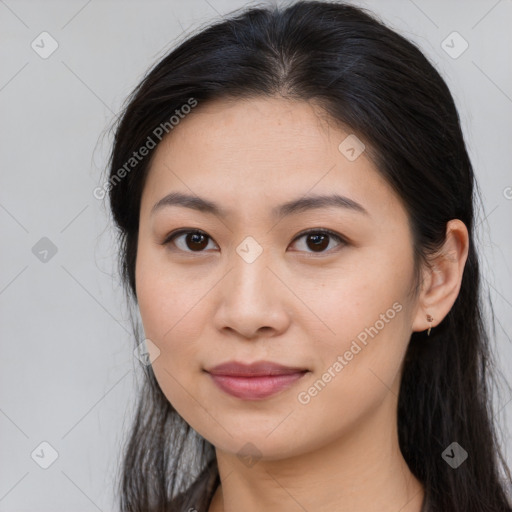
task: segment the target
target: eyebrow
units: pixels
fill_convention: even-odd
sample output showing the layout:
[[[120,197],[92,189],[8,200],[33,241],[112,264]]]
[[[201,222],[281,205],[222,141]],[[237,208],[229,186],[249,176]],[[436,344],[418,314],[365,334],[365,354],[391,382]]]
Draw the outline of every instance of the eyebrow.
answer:
[[[369,215],[368,211],[359,203],[345,196],[337,194],[330,195],[316,195],[306,196],[289,201],[272,209],[272,215],[276,218],[281,218],[292,214],[315,209],[334,207],[348,209],[362,214]],[[151,215],[166,207],[175,206],[179,206],[214,215],[224,218],[230,215],[230,211],[226,210],[217,204],[211,201],[201,197],[177,192],[172,192],[160,199],[153,207],[151,211]]]

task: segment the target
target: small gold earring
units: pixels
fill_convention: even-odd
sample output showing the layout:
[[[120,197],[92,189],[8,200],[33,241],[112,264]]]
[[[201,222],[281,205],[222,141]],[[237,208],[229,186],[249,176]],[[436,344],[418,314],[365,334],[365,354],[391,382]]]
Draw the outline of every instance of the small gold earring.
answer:
[[[431,324],[430,325],[427,332],[427,336],[429,336],[431,331],[433,318],[431,315],[427,314],[426,317],[427,321]]]

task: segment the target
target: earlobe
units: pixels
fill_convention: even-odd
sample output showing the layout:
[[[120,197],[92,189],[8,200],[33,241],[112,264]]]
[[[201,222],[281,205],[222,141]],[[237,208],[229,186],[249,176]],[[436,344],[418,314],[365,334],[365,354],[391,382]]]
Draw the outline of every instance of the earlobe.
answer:
[[[469,246],[469,235],[465,224],[458,219],[452,219],[447,224],[445,241],[439,252],[431,258],[429,268],[425,269],[424,274],[423,287],[420,293],[417,312],[413,324],[413,331],[423,331],[428,329],[427,334],[440,323],[450,311],[459,293],[464,269],[467,258]]]

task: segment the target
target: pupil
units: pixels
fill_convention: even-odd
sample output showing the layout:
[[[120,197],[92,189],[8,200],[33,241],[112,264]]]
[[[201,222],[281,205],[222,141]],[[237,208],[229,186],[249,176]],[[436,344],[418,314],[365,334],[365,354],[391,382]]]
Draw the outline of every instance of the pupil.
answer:
[[[192,250],[196,250],[198,249],[200,250],[207,246],[206,239],[206,238],[203,234],[199,233],[193,233],[188,235],[187,239],[189,239],[186,241],[191,241],[196,246],[188,247]],[[201,244],[201,240],[202,238],[202,242]]]
[[[314,245],[309,249],[314,249],[316,252],[319,248],[321,250],[326,248],[329,245],[325,243],[328,238],[328,235],[320,234],[314,234],[316,235],[311,235],[309,236],[309,240],[314,240]]]

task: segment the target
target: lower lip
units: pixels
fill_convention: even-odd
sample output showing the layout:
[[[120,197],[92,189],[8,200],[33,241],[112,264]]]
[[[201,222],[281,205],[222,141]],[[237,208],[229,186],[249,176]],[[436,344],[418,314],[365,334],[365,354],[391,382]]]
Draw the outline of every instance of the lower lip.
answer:
[[[246,400],[261,400],[273,395],[290,387],[307,372],[298,372],[298,373],[278,375],[254,377],[244,377],[209,374],[218,387],[225,392],[235,397]]]

